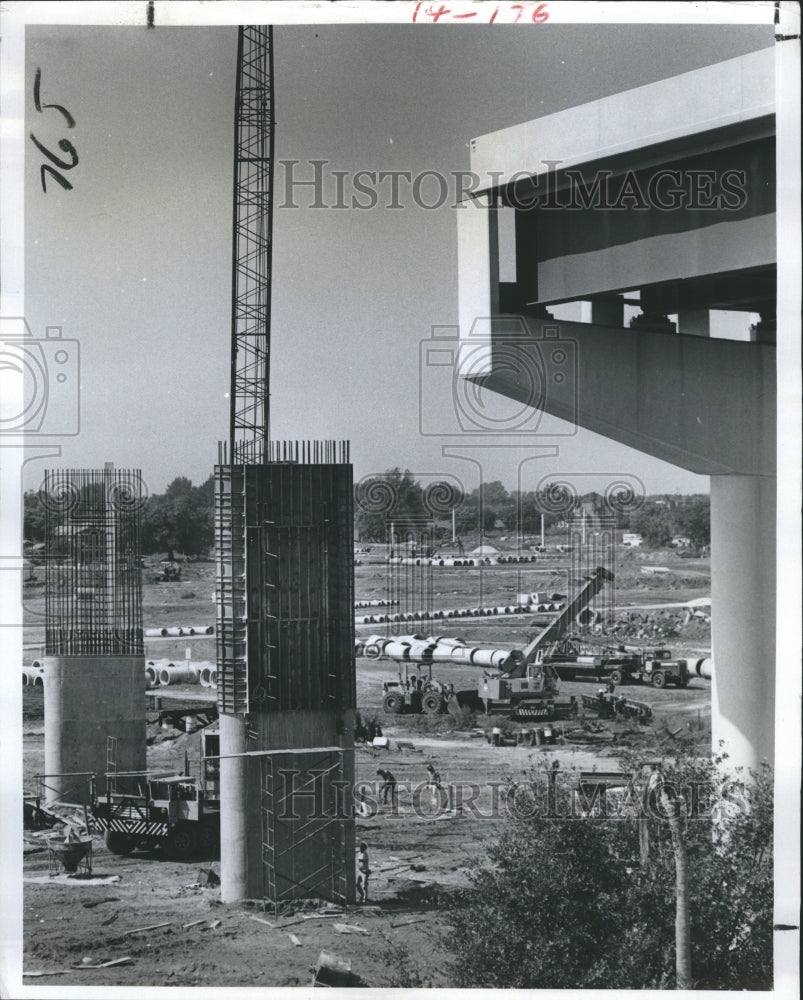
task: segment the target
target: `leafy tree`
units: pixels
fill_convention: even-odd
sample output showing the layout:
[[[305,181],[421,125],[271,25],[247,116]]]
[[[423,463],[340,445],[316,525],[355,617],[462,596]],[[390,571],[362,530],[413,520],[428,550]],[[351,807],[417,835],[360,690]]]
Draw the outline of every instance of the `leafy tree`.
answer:
[[[523,815],[506,819],[502,835],[488,850],[489,865],[479,862],[471,872],[471,886],[455,895],[449,905],[449,929],[441,944],[451,954],[449,973],[456,986],[502,988],[672,988],[675,984],[675,933],[676,869],[668,813],[657,804],[665,798],[646,796],[644,782],[631,788],[617,806],[603,810],[586,800],[587,815],[577,808],[577,795],[565,782],[549,803],[546,777],[534,773],[526,787],[530,804],[516,797]],[[691,974],[694,987],[713,989],[770,989],[772,984],[772,773],[765,767],[759,774],[735,775],[723,786],[722,759],[703,760],[681,752],[663,767],[664,786],[683,798],[685,820],[680,824],[687,859],[691,934]],[[640,762],[633,757],[625,768],[638,770]]]
[[[672,514],[666,506],[648,501],[636,512],[630,518],[630,529],[641,534],[648,547],[655,548],[667,546],[675,533],[675,522]]]
[[[178,477],[169,484],[164,494],[150,496],[143,511],[142,526],[142,550],[147,553],[174,549],[189,555],[203,554],[210,549],[214,541],[214,481],[212,476],[201,487],[195,487],[187,477]]]
[[[360,481],[355,490],[355,529],[362,540],[383,541],[387,539],[390,523],[401,532],[414,519],[421,521],[431,517],[425,506],[423,489],[409,470],[402,471],[396,467],[368,480]]]
[[[710,544],[710,499],[707,495],[689,497],[687,502],[679,506],[675,514],[677,533],[687,536],[693,544],[699,547]]]
[[[45,541],[46,520],[44,507],[37,491],[31,490],[25,492],[23,498],[23,537],[28,541],[36,543]]]

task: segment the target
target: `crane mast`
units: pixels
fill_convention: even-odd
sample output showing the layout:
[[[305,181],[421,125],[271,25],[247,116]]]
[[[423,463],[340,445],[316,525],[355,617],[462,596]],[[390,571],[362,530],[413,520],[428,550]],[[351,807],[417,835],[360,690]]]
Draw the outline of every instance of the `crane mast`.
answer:
[[[233,202],[233,265],[229,450],[231,462],[260,463],[267,460],[269,433],[269,388],[273,211],[272,202],[274,147],[273,58],[273,34],[271,26],[240,26],[238,31]]]

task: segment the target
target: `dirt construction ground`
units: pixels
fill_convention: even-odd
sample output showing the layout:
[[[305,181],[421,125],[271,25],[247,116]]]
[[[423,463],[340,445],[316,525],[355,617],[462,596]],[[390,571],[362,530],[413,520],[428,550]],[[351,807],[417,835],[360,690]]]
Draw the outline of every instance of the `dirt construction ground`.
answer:
[[[277,916],[258,901],[222,906],[219,886],[207,884],[207,870],[220,873],[219,859],[173,862],[155,851],[124,858],[108,853],[100,836],[93,837],[93,879],[50,878],[46,831],[24,832],[24,965],[26,985],[259,986],[311,985],[313,967],[322,951],[351,963],[354,985],[378,987],[426,985],[448,987],[447,956],[438,943],[448,932],[440,902],[455,886],[467,884],[466,869],[484,853],[483,843],[497,835],[505,813],[492,817],[493,788],[556,759],[562,769],[616,768],[618,748],[625,745],[665,751],[681,731],[707,745],[710,738],[710,684],[695,677],[686,689],[627,687],[625,693],[651,704],[654,719],[649,727],[605,723],[598,732],[579,731],[578,723],[556,728],[559,742],[550,746],[492,746],[483,735],[494,721],[480,716],[386,716],[382,711],[383,682],[397,677],[395,663],[357,658],[357,705],[364,719],[376,718],[390,742],[386,751],[357,746],[357,780],[375,781],[377,767],[390,768],[400,785],[399,802],[357,822],[357,839],[368,843],[371,871],[369,904],[332,915],[314,901],[289,907]],[[145,585],[145,626],[214,622],[213,565],[200,563],[187,566],[182,583]],[[676,581],[643,582],[631,554],[617,579],[616,603],[620,608],[672,604],[708,594],[707,563],[678,567]],[[476,643],[521,648],[533,632],[530,615],[517,618],[443,621],[437,631]],[[522,575],[521,568],[498,567],[484,571],[481,583],[488,604],[506,604],[520,590],[561,589],[559,565]],[[41,688],[25,688],[23,722],[25,789],[33,789],[33,776],[44,769],[44,727]],[[149,725],[148,765],[162,770],[199,757],[200,735]],[[435,575],[435,608],[476,606],[479,571],[443,570]],[[429,761],[438,769],[443,784],[477,785],[477,798],[456,817],[421,793]],[[356,569],[356,598],[383,597],[386,569],[367,562]],[[665,641],[675,653],[692,659],[709,654],[706,631],[696,627]],[[476,689],[478,670],[445,664],[432,672],[458,689]],[[148,641],[150,657],[183,658],[188,639]],[[26,643],[41,642],[40,594],[35,587],[27,597],[32,613]],[[214,660],[214,638],[190,639],[193,660]],[[596,683],[562,682],[561,694],[593,693]],[[385,631],[385,626],[358,626],[358,635]],[[103,968],[92,968],[121,958],[129,961]]]

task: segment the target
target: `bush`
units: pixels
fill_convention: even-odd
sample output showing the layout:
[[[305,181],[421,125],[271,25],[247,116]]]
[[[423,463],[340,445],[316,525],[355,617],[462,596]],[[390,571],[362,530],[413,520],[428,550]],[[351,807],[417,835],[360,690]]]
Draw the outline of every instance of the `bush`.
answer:
[[[654,813],[639,823],[640,793],[635,793],[623,813],[571,818],[569,786],[563,782],[550,816],[543,807],[532,819],[508,819],[502,836],[489,850],[490,865],[473,868],[470,888],[458,892],[449,904],[451,929],[442,945],[452,954],[450,974],[458,987],[567,988],[672,988],[675,984],[675,859],[666,819]],[[724,790],[717,763],[683,754],[663,769],[666,784],[685,791],[686,804],[694,815],[687,818],[683,835],[688,855],[692,976],[696,987],[712,989],[770,989],[772,984],[772,775],[768,768],[744,781],[737,773]],[[534,774],[529,786],[544,804],[545,777]],[[640,864],[640,844],[646,831],[650,845],[648,864]],[[629,760],[628,771],[642,762]]]

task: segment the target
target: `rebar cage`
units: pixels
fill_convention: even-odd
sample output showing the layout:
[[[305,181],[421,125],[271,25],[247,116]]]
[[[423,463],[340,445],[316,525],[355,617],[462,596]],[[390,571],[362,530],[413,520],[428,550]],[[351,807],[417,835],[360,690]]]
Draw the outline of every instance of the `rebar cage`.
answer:
[[[110,464],[101,470],[47,470],[40,498],[45,510],[46,615],[45,628],[45,654],[65,656],[143,655],[141,568],[141,517],[145,496],[140,471],[115,469]]]

